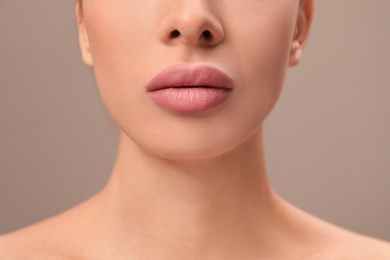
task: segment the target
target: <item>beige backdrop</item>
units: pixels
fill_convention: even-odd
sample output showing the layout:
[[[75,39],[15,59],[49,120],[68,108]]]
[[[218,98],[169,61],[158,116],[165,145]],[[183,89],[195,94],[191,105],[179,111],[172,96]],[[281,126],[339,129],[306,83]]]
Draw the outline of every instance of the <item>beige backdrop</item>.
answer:
[[[310,212],[331,222],[358,232],[384,239],[390,240],[390,121],[390,0],[317,0],[317,8],[310,41],[302,63],[296,68],[290,70],[284,92],[278,105],[266,122],[266,143],[268,164],[272,181],[276,189],[285,199]],[[58,213],[84,200],[102,188],[108,178],[116,153],[117,131],[103,107],[98,96],[92,70],[82,64],[78,48],[73,0],[54,1],[0,0],[0,233],[9,232]]]

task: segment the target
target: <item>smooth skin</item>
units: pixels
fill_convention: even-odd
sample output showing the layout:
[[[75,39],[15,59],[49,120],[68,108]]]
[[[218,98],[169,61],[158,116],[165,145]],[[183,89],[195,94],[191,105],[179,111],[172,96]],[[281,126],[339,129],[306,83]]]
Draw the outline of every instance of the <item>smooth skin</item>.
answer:
[[[314,9],[313,0],[307,0],[302,4],[295,0],[84,0],[77,3],[76,10],[82,56],[85,63],[94,67],[100,94],[105,105],[120,129],[120,140],[117,158],[110,180],[102,191],[87,201],[62,214],[0,238],[0,259],[102,259],[161,260],[184,259],[188,260],[317,259],[390,259],[390,247],[388,243],[356,234],[331,225],[297,209],[279,198],[270,185],[264,159],[262,124],[274,106],[281,92],[287,68],[298,64],[306,43]],[[235,85],[232,95],[226,103],[210,111],[188,114],[166,111],[152,102],[145,91],[146,84],[163,69],[176,64],[192,66],[203,64],[215,66],[230,75]],[[212,37],[201,37],[206,29]],[[179,36],[171,33],[179,30]]]

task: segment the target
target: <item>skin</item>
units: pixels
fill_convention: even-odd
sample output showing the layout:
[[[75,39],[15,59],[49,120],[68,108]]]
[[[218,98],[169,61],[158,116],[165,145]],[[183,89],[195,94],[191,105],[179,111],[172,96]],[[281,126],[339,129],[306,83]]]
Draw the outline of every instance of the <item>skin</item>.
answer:
[[[120,140],[117,158],[110,180],[101,192],[87,201],[60,215],[0,238],[0,258],[13,259],[81,259],[338,259],[390,259],[390,250],[387,243],[351,233],[317,219],[286,203],[275,194],[269,182],[264,157],[262,124],[274,106],[281,92],[287,68],[298,64],[306,43],[313,12],[313,0],[306,0],[301,6],[298,0],[155,0],[151,1],[117,0],[85,0],[76,6],[76,14],[79,27],[82,56],[86,64],[94,67],[100,94],[105,105],[120,129]],[[200,113],[184,114],[167,111],[155,105],[146,94],[145,86],[159,71],[176,64],[194,65],[209,64],[219,68],[231,76],[235,85],[232,95],[226,103],[212,110]],[[211,32],[211,38],[200,37],[205,29]],[[177,29],[181,34],[175,38],[170,34]]]

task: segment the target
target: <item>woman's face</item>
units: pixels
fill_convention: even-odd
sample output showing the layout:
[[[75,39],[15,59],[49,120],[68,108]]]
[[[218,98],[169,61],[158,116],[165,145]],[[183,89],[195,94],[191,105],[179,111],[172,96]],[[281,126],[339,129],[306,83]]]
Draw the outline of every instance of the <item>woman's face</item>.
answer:
[[[97,82],[102,99],[111,115],[123,132],[133,141],[145,150],[161,157],[175,159],[190,159],[211,157],[228,152],[241,144],[260,130],[263,122],[274,106],[280,94],[288,65],[297,64],[306,36],[306,16],[303,9],[299,12],[299,0],[116,0],[83,0],[82,11],[78,11],[83,58],[86,63],[94,66]],[[233,82],[233,88],[228,99],[216,107],[203,111],[191,112],[173,111],[157,105],[150,97],[146,88],[153,77],[165,69],[175,65],[182,65],[193,67],[200,65],[209,65],[217,68],[229,75]]]

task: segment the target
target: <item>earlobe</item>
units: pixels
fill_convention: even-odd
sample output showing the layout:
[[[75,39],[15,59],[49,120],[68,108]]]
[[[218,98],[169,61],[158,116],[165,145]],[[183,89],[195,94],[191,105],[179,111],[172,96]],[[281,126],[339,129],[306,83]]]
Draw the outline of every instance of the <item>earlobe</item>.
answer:
[[[86,31],[83,14],[83,10],[82,5],[80,0],[78,0],[76,4],[75,10],[78,27],[79,33],[79,43],[81,51],[82,58],[85,64],[89,66],[93,66],[93,62],[92,55],[90,50],[90,46],[87,32]]]
[[[304,4],[300,8],[297,19],[296,24],[294,35],[291,44],[290,54],[289,61],[289,66],[294,66],[298,64],[302,56],[308,37],[309,30],[311,25],[314,9],[314,0],[305,0]]]

